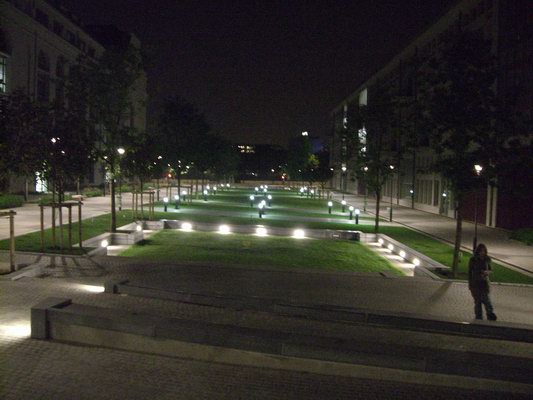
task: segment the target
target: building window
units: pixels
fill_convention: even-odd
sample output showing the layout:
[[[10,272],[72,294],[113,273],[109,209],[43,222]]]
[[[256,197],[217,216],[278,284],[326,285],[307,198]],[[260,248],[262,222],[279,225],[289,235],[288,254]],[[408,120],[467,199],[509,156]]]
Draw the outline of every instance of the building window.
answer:
[[[37,8],[36,10],[35,17],[36,20],[43,25],[48,28],[49,20],[48,15],[41,10]]]
[[[7,69],[7,57],[0,55],[0,93],[6,93]]]
[[[50,91],[50,83],[49,76],[46,74],[38,74],[37,83],[37,100],[41,102],[47,102],[49,101]]]
[[[66,62],[64,58],[61,56],[59,56],[57,60],[56,67],[56,76],[60,78],[64,78],[65,76],[65,66]]]
[[[49,72],[50,70],[50,63],[48,58],[46,54],[42,51],[40,51],[38,55],[38,68],[44,71]]]

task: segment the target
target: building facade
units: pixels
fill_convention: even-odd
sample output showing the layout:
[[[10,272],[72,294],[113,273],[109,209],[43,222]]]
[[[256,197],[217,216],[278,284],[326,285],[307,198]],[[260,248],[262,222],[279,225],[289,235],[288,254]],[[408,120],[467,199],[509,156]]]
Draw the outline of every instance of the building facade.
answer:
[[[497,80],[496,93],[499,98],[513,103],[517,110],[533,117],[533,93],[532,80],[527,78],[533,76],[533,3],[529,0],[461,0],[449,9],[446,13],[393,58],[390,62],[361,84],[354,93],[338,105],[332,113],[331,155],[330,164],[334,168],[333,187],[360,194],[364,188],[353,176],[353,171],[343,170],[349,163],[345,155],[345,145],[335,132],[346,123],[352,109],[361,105],[371,106],[373,101],[385,92],[384,86],[390,95],[391,88],[395,96],[412,97],[416,91],[414,76],[417,72],[412,61],[430,57],[448,32],[458,25],[466,29],[482,32],[485,38],[490,40],[493,54],[497,57],[500,70]],[[402,156],[393,176],[389,178],[383,188],[383,202],[410,207],[455,218],[454,195],[443,178],[431,168],[435,157],[428,144],[423,141],[417,147]],[[489,185],[485,188],[469,192],[463,204],[463,215],[466,220],[474,220],[492,227],[499,227],[511,229],[533,226],[533,189],[528,193],[508,195],[504,188],[511,182],[499,182],[499,185]],[[398,151],[398,145],[393,137],[386,137],[385,141],[389,152]],[[366,132],[360,138],[366,138]],[[371,128],[368,134],[372,135]]]
[[[58,1],[32,0],[0,0],[0,94],[9,94],[16,90],[22,90],[34,100],[41,102],[61,101],[65,95],[65,83],[68,76],[70,66],[76,64],[77,60],[82,56],[96,61],[104,53],[106,45],[92,35],[90,27],[86,27]],[[135,99],[134,103],[140,105],[132,113],[129,123],[141,131],[146,130],[146,77],[143,73],[132,92]],[[105,176],[102,166],[97,164],[87,178],[89,184],[102,184]],[[10,186],[12,191],[20,190],[22,183],[19,179],[13,178]],[[136,37],[128,34],[133,45],[140,48],[140,43]],[[36,190],[42,189],[42,184],[36,179]]]

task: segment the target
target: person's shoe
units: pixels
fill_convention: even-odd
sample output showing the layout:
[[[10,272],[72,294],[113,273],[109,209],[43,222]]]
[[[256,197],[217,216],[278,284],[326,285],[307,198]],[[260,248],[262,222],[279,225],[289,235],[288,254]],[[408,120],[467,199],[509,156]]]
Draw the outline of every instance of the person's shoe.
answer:
[[[496,314],[492,313],[488,315],[487,318],[488,320],[492,321],[496,321],[497,319],[497,318]]]

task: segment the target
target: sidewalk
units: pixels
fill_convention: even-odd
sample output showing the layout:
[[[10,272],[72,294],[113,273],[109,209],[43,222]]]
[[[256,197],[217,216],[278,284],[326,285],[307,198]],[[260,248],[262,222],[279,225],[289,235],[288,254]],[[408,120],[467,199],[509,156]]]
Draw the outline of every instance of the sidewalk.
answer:
[[[487,245],[491,257],[502,261],[529,272],[533,273],[533,246],[528,246],[520,242],[509,239],[509,233],[503,229],[491,228],[478,224],[478,243],[483,243]],[[455,237],[456,220],[442,216],[393,204],[393,221],[433,236],[450,243],[454,243]],[[474,224],[463,220],[462,246],[471,252],[474,235]],[[348,204],[363,210],[364,197],[345,193],[344,197]],[[389,201],[381,203],[380,212],[381,217],[388,218],[387,208],[391,206]],[[367,211],[371,213],[375,212],[375,199],[368,198]],[[341,200],[343,195],[335,191],[333,195],[335,200]]]

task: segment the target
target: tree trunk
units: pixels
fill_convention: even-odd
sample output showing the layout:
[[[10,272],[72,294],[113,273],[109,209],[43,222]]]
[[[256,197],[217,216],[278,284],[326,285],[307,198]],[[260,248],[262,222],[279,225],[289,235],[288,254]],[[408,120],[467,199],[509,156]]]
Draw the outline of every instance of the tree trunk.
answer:
[[[78,176],[77,183],[77,195],[80,195],[80,179]]]
[[[116,228],[117,223],[116,218],[116,211],[115,190],[115,184],[114,173],[110,182],[111,190],[110,197],[111,195],[111,228],[110,226],[111,232],[116,232]]]
[[[380,191],[376,191],[376,204],[375,223],[375,233],[378,233],[379,231],[379,221],[380,207],[381,195]]]
[[[181,168],[179,164],[178,163],[177,174],[177,195],[180,196],[181,196]]]
[[[456,278],[460,259],[460,252],[462,237],[462,202],[458,201],[457,200],[456,214],[457,212],[456,225],[455,241],[454,248],[454,252],[452,266],[452,278]]]
[[[27,202],[29,197],[29,190],[28,185],[29,187],[28,179],[29,178],[25,177],[24,182],[24,201]]]

